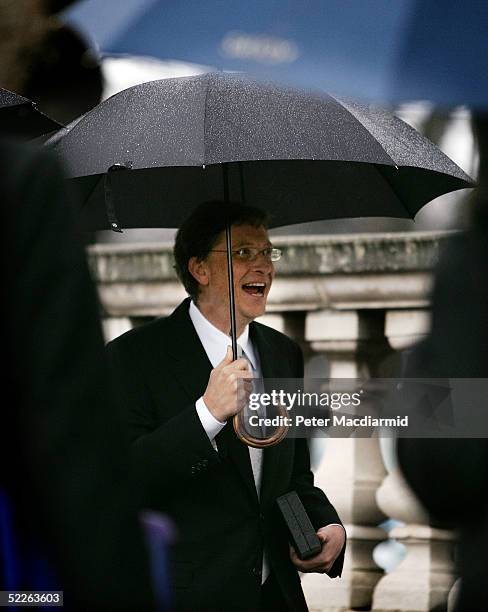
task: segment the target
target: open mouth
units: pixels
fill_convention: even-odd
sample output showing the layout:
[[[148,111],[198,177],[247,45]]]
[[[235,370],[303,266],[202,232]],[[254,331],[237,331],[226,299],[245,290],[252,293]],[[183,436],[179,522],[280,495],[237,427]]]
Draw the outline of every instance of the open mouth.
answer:
[[[247,293],[254,296],[259,297],[264,296],[266,284],[262,282],[254,282],[250,283],[246,283],[242,285],[242,289]]]

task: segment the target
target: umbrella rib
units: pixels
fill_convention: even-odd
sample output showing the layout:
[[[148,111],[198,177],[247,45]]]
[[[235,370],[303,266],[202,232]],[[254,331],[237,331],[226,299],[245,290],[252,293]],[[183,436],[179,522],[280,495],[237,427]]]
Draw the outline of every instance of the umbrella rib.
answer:
[[[357,124],[359,124],[378,144],[387,157],[391,160],[392,164],[395,168],[398,168],[397,164],[385,148],[363,123],[356,117],[354,113],[335,97],[329,93],[328,95],[345,109]],[[381,169],[385,164],[374,163],[376,164],[372,164],[375,169],[381,176],[383,180],[387,183],[391,190],[395,195],[397,200],[408,214],[408,218],[413,219],[415,217],[410,210],[401,197],[397,192],[389,178]]]
[[[207,105],[208,95],[210,83],[210,76],[211,75],[207,74],[204,105],[204,111],[203,134],[203,164],[206,165],[207,154],[206,147],[207,120]]]
[[[376,171],[380,174],[382,178],[388,185],[393,193],[394,193],[397,200],[408,214],[409,219],[414,219],[415,215],[412,215],[412,213],[408,207],[397,192],[397,191],[387,175],[381,170],[384,165],[380,164],[372,164]]]
[[[326,94],[331,98],[345,110],[346,110],[349,115],[362,129],[366,131],[371,138],[375,141],[384,153],[390,160],[393,166],[397,167],[397,163],[391,156],[385,148],[374,135],[356,116],[344,102],[329,93]]]
[[[82,209],[86,208],[90,203],[92,197],[96,189],[100,183],[103,179],[104,175],[100,175],[100,174],[96,176],[98,176],[98,180],[95,182],[88,195],[84,200],[82,207]]]

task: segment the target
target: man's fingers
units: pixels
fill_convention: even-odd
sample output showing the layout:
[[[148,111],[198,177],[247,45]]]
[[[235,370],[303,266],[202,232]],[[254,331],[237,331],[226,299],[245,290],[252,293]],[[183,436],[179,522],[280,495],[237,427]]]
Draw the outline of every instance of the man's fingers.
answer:
[[[335,560],[328,555],[324,555],[324,551],[309,559],[303,560],[300,559],[291,545],[290,547],[290,558],[299,571],[306,573],[328,573],[332,567]]]
[[[253,390],[253,384],[252,379],[238,377],[237,381],[237,390],[245,392],[247,394]]]
[[[298,563],[296,562],[300,562],[300,560],[297,555],[293,547],[290,544],[289,551],[290,557],[293,563],[296,564]]]
[[[233,356],[232,347],[229,345],[227,348],[226,354],[223,359],[216,367],[216,368],[223,367],[232,363],[233,361]]]
[[[255,377],[249,366],[243,368],[239,367],[235,368],[234,363],[229,366],[226,366],[225,371],[224,369],[225,374],[234,379],[239,380],[243,379],[244,380],[251,380]]]
[[[290,557],[292,561],[301,571],[308,572],[316,571],[323,564],[314,560],[303,560],[299,558],[294,548],[290,545]]]
[[[235,360],[233,358],[232,346],[231,348],[230,344],[227,348],[226,354],[221,362],[217,365],[215,369],[227,367],[231,366],[233,370],[234,369],[241,370],[250,370],[250,365],[248,360],[242,357]]]
[[[232,367],[233,367],[240,371],[249,370],[250,370],[250,365],[248,360],[244,358],[239,358],[232,363]]]
[[[252,384],[252,380],[254,379],[252,372],[244,371],[231,371],[225,373],[225,379],[235,388],[240,387],[238,386]]]
[[[251,381],[255,378],[254,377],[253,373],[249,370],[238,370],[235,374],[238,379],[241,380],[245,381],[247,384],[247,381]]]
[[[322,544],[325,544],[328,540],[329,539],[329,535],[322,530],[317,531],[317,535]]]
[[[245,358],[241,358],[234,361],[229,362],[225,362],[225,360],[219,364],[216,369],[220,369],[227,373],[240,372],[247,372],[251,371],[250,364]]]
[[[243,392],[247,395],[253,391],[253,387],[252,380],[244,379],[238,381],[238,390],[244,391]]]

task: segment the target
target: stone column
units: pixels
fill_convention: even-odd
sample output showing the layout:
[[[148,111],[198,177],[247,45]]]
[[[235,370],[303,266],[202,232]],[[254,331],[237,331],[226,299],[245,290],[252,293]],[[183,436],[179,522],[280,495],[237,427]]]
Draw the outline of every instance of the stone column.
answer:
[[[373,590],[383,572],[373,561],[372,552],[375,546],[386,537],[385,531],[377,526],[385,517],[376,502],[376,490],[384,478],[385,472],[377,438],[352,438],[344,439],[330,438],[325,441],[325,452],[315,475],[316,484],[324,490],[336,508],[346,528],[348,539],[343,575],[340,580],[330,580],[319,574],[303,575],[302,582],[310,611],[336,612],[354,609],[366,609],[371,605]],[[324,353],[329,361],[331,378],[367,378],[377,374],[381,363],[392,353],[384,337],[384,314],[380,311],[369,310],[359,311],[339,311],[325,310],[307,314],[306,337],[314,351]]]
[[[448,600],[447,612],[455,612],[456,607],[460,589],[461,587],[461,580],[459,577],[454,583],[449,593]]]
[[[305,338],[305,313],[302,311],[285,310],[283,311],[268,312],[256,320],[294,339],[300,346],[306,360],[311,352],[309,345]]]
[[[406,546],[406,556],[395,569],[380,580],[375,589],[373,601],[373,612],[429,612],[433,610],[445,610],[450,590],[455,580],[453,569],[453,550],[455,539],[452,532],[431,527],[427,515],[408,486],[398,468],[394,468],[385,479],[377,493],[378,506],[390,517],[402,521],[405,525],[396,527],[390,532],[390,536]]]
[[[396,464],[395,454],[393,451],[392,468],[377,492],[377,502],[382,511],[391,518],[401,521],[404,525],[396,527],[390,532],[390,536],[406,546],[406,556],[393,571],[383,577],[379,582],[374,592],[373,607],[374,612],[428,612],[435,609],[446,610],[449,592],[455,580],[453,569],[453,556],[454,536],[452,532],[431,527],[426,513],[407,484]],[[385,329],[391,345],[398,350],[408,349],[428,332],[430,321],[429,313],[422,309],[392,311],[387,313]]]
[[[112,317],[108,318],[102,319],[103,331],[105,341],[109,342],[132,328],[133,326],[129,317]]]

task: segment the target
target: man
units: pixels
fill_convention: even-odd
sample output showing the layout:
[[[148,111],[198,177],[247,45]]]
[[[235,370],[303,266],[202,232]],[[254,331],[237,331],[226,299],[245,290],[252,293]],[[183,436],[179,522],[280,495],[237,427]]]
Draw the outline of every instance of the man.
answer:
[[[193,611],[307,610],[296,569],[339,575],[342,569],[345,535],[336,512],[321,490],[314,488],[306,440],[289,439],[264,450],[250,449],[236,438],[231,417],[242,409],[244,401],[236,391],[242,377],[249,393],[249,379],[253,377],[249,363],[264,378],[300,378],[303,374],[303,359],[299,347],[287,337],[252,320],[263,314],[274,275],[272,259],[280,252],[272,249],[265,227],[266,217],[259,209],[243,206],[224,207],[220,202],[208,202],[197,208],[178,231],[174,251],[178,275],[190,296],[168,318],[155,321],[124,334],[108,345],[122,405],[126,408],[133,446],[134,467],[145,505],[168,513],[175,521],[180,534],[174,553],[174,587],[177,610]],[[280,517],[275,498],[291,490],[298,491],[323,544],[321,553],[309,560],[301,562],[289,548],[286,528]],[[237,335],[239,344],[247,357],[232,361],[229,334],[230,325],[226,261],[225,222],[231,222]]]

